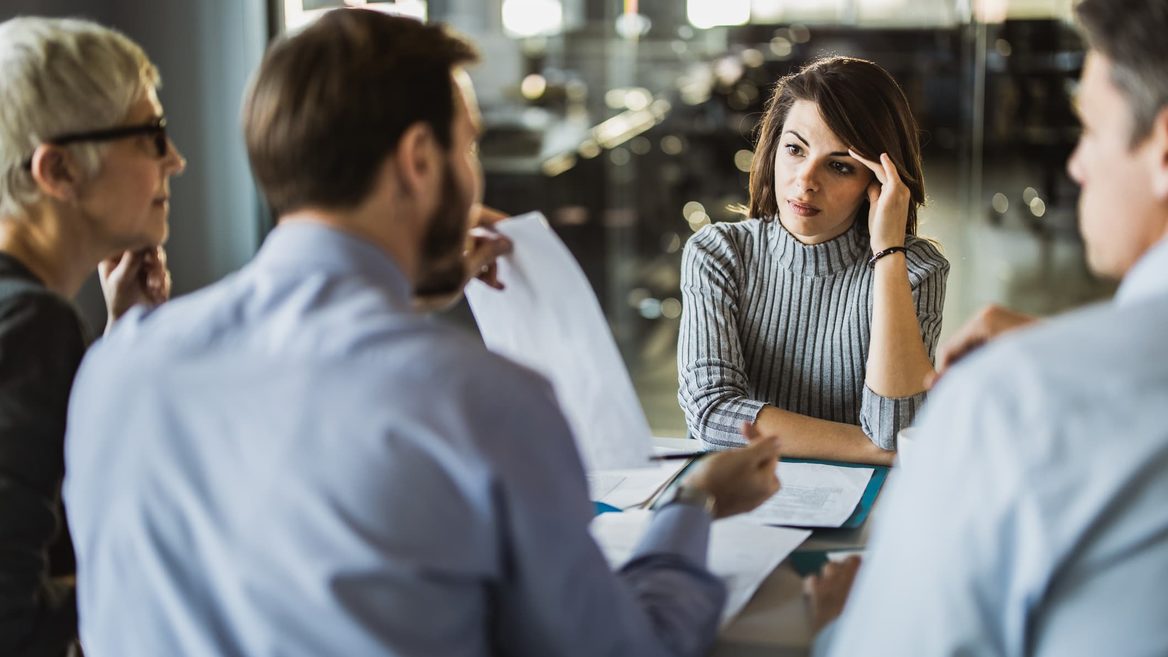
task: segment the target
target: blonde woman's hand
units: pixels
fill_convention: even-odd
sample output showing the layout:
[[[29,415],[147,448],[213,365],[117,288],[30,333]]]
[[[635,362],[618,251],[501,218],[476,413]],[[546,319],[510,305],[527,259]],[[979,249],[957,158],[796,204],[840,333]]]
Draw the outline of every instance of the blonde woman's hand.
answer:
[[[887,153],[881,153],[879,163],[865,159],[854,151],[849,149],[849,154],[874,173],[875,179],[868,187],[867,192],[870,205],[868,220],[872,251],[876,252],[895,246],[904,246],[906,239],[906,230],[911,192],[904,184],[895,165]]]
[[[163,247],[157,246],[135,251],[127,251],[99,262],[99,278],[105,299],[108,318],[106,332],[108,333],[114,322],[133,306],[143,303],[154,306],[162,303],[169,299],[171,291],[171,276],[167,264],[167,256]]]

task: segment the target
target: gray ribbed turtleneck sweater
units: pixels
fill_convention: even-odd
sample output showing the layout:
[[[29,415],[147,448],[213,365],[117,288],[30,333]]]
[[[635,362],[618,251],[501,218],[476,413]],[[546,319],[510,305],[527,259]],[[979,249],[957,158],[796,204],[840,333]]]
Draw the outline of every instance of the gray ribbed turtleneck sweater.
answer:
[[[684,251],[681,278],[683,309],[678,352],[679,398],[690,433],[714,449],[744,444],[739,430],[743,421],[754,420],[765,404],[813,417],[859,425],[877,446],[892,450],[897,430],[911,423],[926,394],[903,398],[884,398],[864,385],[871,329],[873,270],[866,265],[871,252],[867,236],[856,226],[833,240],[815,245],[800,244],[778,221],[750,220],[709,225],[689,239]],[[925,346],[932,360],[940,330],[948,262],[931,242],[909,236],[907,261],[910,283]]]

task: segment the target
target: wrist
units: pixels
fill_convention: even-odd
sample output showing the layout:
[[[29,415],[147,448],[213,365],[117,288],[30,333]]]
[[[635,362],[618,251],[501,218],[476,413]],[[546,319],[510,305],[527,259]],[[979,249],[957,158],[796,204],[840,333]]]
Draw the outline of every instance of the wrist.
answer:
[[[887,238],[878,238],[874,236],[870,239],[870,250],[872,254],[889,248],[898,247],[903,247],[906,245],[906,241],[904,237],[897,239]]]
[[[873,251],[867,262],[868,267],[874,269],[879,261],[889,261],[894,259],[902,263],[906,263],[905,259],[907,251],[906,247],[902,246],[892,246],[882,249]]]
[[[682,504],[702,509],[711,517],[715,517],[715,506],[716,500],[713,494],[701,488],[687,483],[683,483],[674,488],[670,494],[663,500],[662,508],[673,504]]]

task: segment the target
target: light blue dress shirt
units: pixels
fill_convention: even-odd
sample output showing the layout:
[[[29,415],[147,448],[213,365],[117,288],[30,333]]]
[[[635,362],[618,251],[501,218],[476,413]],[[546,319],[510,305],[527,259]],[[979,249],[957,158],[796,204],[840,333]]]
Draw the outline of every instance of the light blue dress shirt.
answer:
[[[1085,309],[1003,339],[946,376],[923,411],[917,449],[907,471],[897,474],[875,529],[871,547],[843,616],[818,644],[818,652],[834,655],[980,655],[1072,657],[1168,655],[1168,282],[1168,241],[1163,241],[1130,271],[1113,302]]]
[[[183,655],[271,656],[696,655],[708,649],[715,637],[725,587],[704,568],[710,517],[701,509],[675,504],[659,512],[632,563],[614,575],[587,531],[592,512],[580,459],[546,380],[493,354],[463,333],[412,311],[407,281],[391,259],[367,242],[317,224],[299,223],[277,227],[251,265],[222,282],[146,314],[132,314],[85,359],[74,388],[67,441],[66,503],[78,553],[81,634],[87,657]]]

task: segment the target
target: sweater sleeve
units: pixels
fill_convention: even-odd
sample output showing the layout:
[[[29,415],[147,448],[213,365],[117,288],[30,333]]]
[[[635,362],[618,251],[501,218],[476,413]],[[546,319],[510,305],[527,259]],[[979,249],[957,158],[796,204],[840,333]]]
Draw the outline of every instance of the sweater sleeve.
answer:
[[[717,449],[745,444],[740,432],[742,422],[754,421],[765,403],[748,397],[748,381],[745,370],[738,328],[741,255],[734,242],[715,226],[708,226],[692,237],[684,249],[681,276],[683,305],[678,348],[679,398],[690,433],[709,447]]]
[[[941,327],[947,277],[950,266],[947,260],[931,242],[917,238],[910,238],[906,255],[910,285],[923,340],[929,359],[933,362]],[[883,449],[890,450],[895,448],[895,438],[899,430],[910,425],[926,399],[927,393],[923,391],[914,395],[898,398],[884,397],[874,392],[865,384],[862,391],[860,421],[862,429],[874,443]]]

